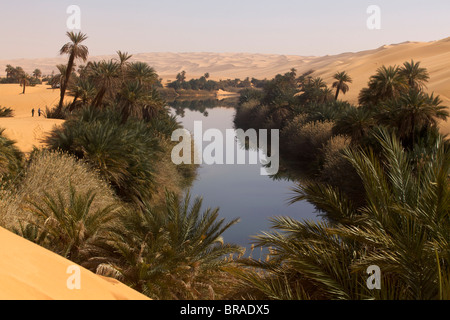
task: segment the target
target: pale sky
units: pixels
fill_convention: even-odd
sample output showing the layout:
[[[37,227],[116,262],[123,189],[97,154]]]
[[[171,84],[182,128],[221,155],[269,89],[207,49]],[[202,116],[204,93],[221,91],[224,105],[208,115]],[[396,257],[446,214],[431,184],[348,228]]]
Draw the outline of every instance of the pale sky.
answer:
[[[59,48],[68,41],[65,35],[67,30],[66,22],[69,16],[66,12],[68,5],[78,5],[81,9],[81,30],[90,37],[86,42],[92,55],[114,54],[118,49],[132,53],[155,52],[240,52],[303,55],[323,55],[377,48],[382,45],[410,41],[430,41],[450,37],[450,0],[345,0],[335,1],[329,0],[315,1],[293,0],[131,0],[124,1],[110,0],[32,0],[12,1],[0,0],[0,59],[57,57]],[[366,11],[369,5],[378,5],[381,10],[381,30],[368,30],[366,22],[369,16]]]

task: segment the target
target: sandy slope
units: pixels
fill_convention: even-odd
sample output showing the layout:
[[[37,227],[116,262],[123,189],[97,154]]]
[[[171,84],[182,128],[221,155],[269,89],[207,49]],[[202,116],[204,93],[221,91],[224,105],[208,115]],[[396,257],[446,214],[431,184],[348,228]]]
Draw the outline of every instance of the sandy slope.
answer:
[[[2,246],[0,253],[0,300],[7,300],[122,300],[146,300],[146,297],[115,280],[98,276],[85,269],[81,268],[80,279],[81,289],[70,290],[66,283],[73,273],[68,273],[68,268],[75,264],[18,236],[0,228],[0,242]]]
[[[62,120],[47,119],[42,116],[38,118],[38,109],[45,111],[46,106],[52,106],[59,101],[59,90],[53,90],[49,87],[44,85],[26,88],[26,93],[22,95],[22,88],[16,84],[2,84],[0,87],[0,106],[13,108],[15,117],[11,118],[0,118],[0,128],[5,128],[5,134],[11,139],[17,141],[17,145],[23,152],[30,152],[34,145],[38,147],[42,146],[42,138],[47,132],[51,131],[54,126],[62,123]],[[32,118],[31,109],[35,108],[35,117]]]

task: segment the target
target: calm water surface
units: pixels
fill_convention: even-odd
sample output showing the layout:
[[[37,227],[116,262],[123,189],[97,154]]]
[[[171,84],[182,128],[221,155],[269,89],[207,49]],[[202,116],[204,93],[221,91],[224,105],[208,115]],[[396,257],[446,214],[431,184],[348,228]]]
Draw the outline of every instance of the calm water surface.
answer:
[[[287,204],[288,200],[292,195],[291,188],[295,186],[293,181],[275,181],[269,177],[260,175],[261,165],[257,165],[202,165],[198,171],[198,176],[191,189],[191,197],[200,196],[204,199],[203,203],[204,209],[208,207],[220,208],[219,215],[227,221],[236,218],[240,218],[241,222],[230,228],[224,235],[225,241],[247,247],[252,243],[252,236],[259,234],[263,231],[270,231],[270,223],[269,218],[276,216],[288,216],[300,220],[318,220],[313,206],[307,202],[303,202],[292,205]],[[212,128],[221,130],[225,138],[225,130],[234,128],[233,122],[236,109],[222,106],[220,102],[216,107],[206,109],[202,106],[198,110],[189,110],[194,108],[182,108],[172,109],[174,113],[178,110],[179,120],[187,130],[194,132],[194,121],[203,121],[203,131]],[[180,106],[172,103],[171,106]],[[210,143],[205,142],[204,147]]]

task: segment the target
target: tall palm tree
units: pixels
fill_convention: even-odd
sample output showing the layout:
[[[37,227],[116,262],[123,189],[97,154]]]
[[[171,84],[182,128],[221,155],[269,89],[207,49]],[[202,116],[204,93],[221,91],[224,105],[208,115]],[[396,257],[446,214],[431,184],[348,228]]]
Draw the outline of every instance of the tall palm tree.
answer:
[[[128,54],[128,52],[123,52],[119,50],[118,52],[117,50],[117,54],[119,58],[120,67],[123,67],[127,65],[129,60],[132,58],[132,55]]]
[[[67,87],[72,73],[74,68],[76,59],[80,59],[86,63],[89,53],[87,46],[81,44],[88,38],[87,35],[80,32],[76,33],[72,32],[67,32],[70,42],[66,43],[60,50],[60,55],[68,54],[69,56],[65,77],[61,87],[60,101],[58,106],[58,110],[61,111],[63,107],[64,99]]]
[[[415,63],[413,59],[411,62],[405,62],[403,66],[400,70],[400,75],[406,78],[407,81],[410,88],[420,90],[424,88],[426,83],[430,78],[429,74],[426,68],[420,68],[420,62]]]
[[[352,83],[352,78],[344,71],[342,72],[338,72],[332,77],[336,80],[332,85],[332,87],[336,89],[336,93],[335,100],[337,100],[340,92],[344,93],[345,94],[349,91],[349,87],[347,83]]]
[[[109,205],[94,211],[92,205],[96,197],[95,192],[91,190],[85,194],[81,194],[71,185],[69,197],[66,200],[60,191],[56,196],[46,193],[42,204],[30,201],[29,211],[37,218],[35,224],[40,235],[34,238],[39,240],[39,244],[51,250],[76,263],[88,266],[91,259],[96,258],[93,255],[102,245],[103,240],[106,235],[108,227],[111,227],[111,223],[116,217],[118,206],[114,205]]]

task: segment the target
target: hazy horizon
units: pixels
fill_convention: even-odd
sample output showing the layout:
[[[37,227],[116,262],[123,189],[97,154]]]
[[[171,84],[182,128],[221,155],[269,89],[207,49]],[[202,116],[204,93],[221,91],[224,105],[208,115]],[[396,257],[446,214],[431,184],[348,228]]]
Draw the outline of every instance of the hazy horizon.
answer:
[[[418,0],[410,1],[400,0],[393,3],[385,0],[371,1],[358,1],[344,0],[337,3],[327,0],[321,2],[250,0],[244,2],[235,0],[224,1],[204,0],[178,1],[174,0],[158,1],[111,1],[99,0],[94,3],[84,0],[74,2],[65,0],[56,2],[49,0],[33,1],[26,0],[19,2],[9,2],[0,4],[0,38],[2,42],[0,60],[33,59],[57,57],[59,48],[68,41],[65,35],[67,30],[66,22],[69,16],[66,12],[68,6],[74,4],[81,8],[81,31],[90,37],[86,42],[92,56],[110,55],[119,50],[136,53],[170,52],[179,53],[196,52],[277,54],[307,56],[320,56],[373,49],[383,45],[412,41],[433,41],[449,37],[450,23],[446,16],[450,10],[450,2],[441,0],[424,2]],[[378,5],[381,10],[381,30],[368,30],[366,23],[369,16],[367,9],[369,5]]]

